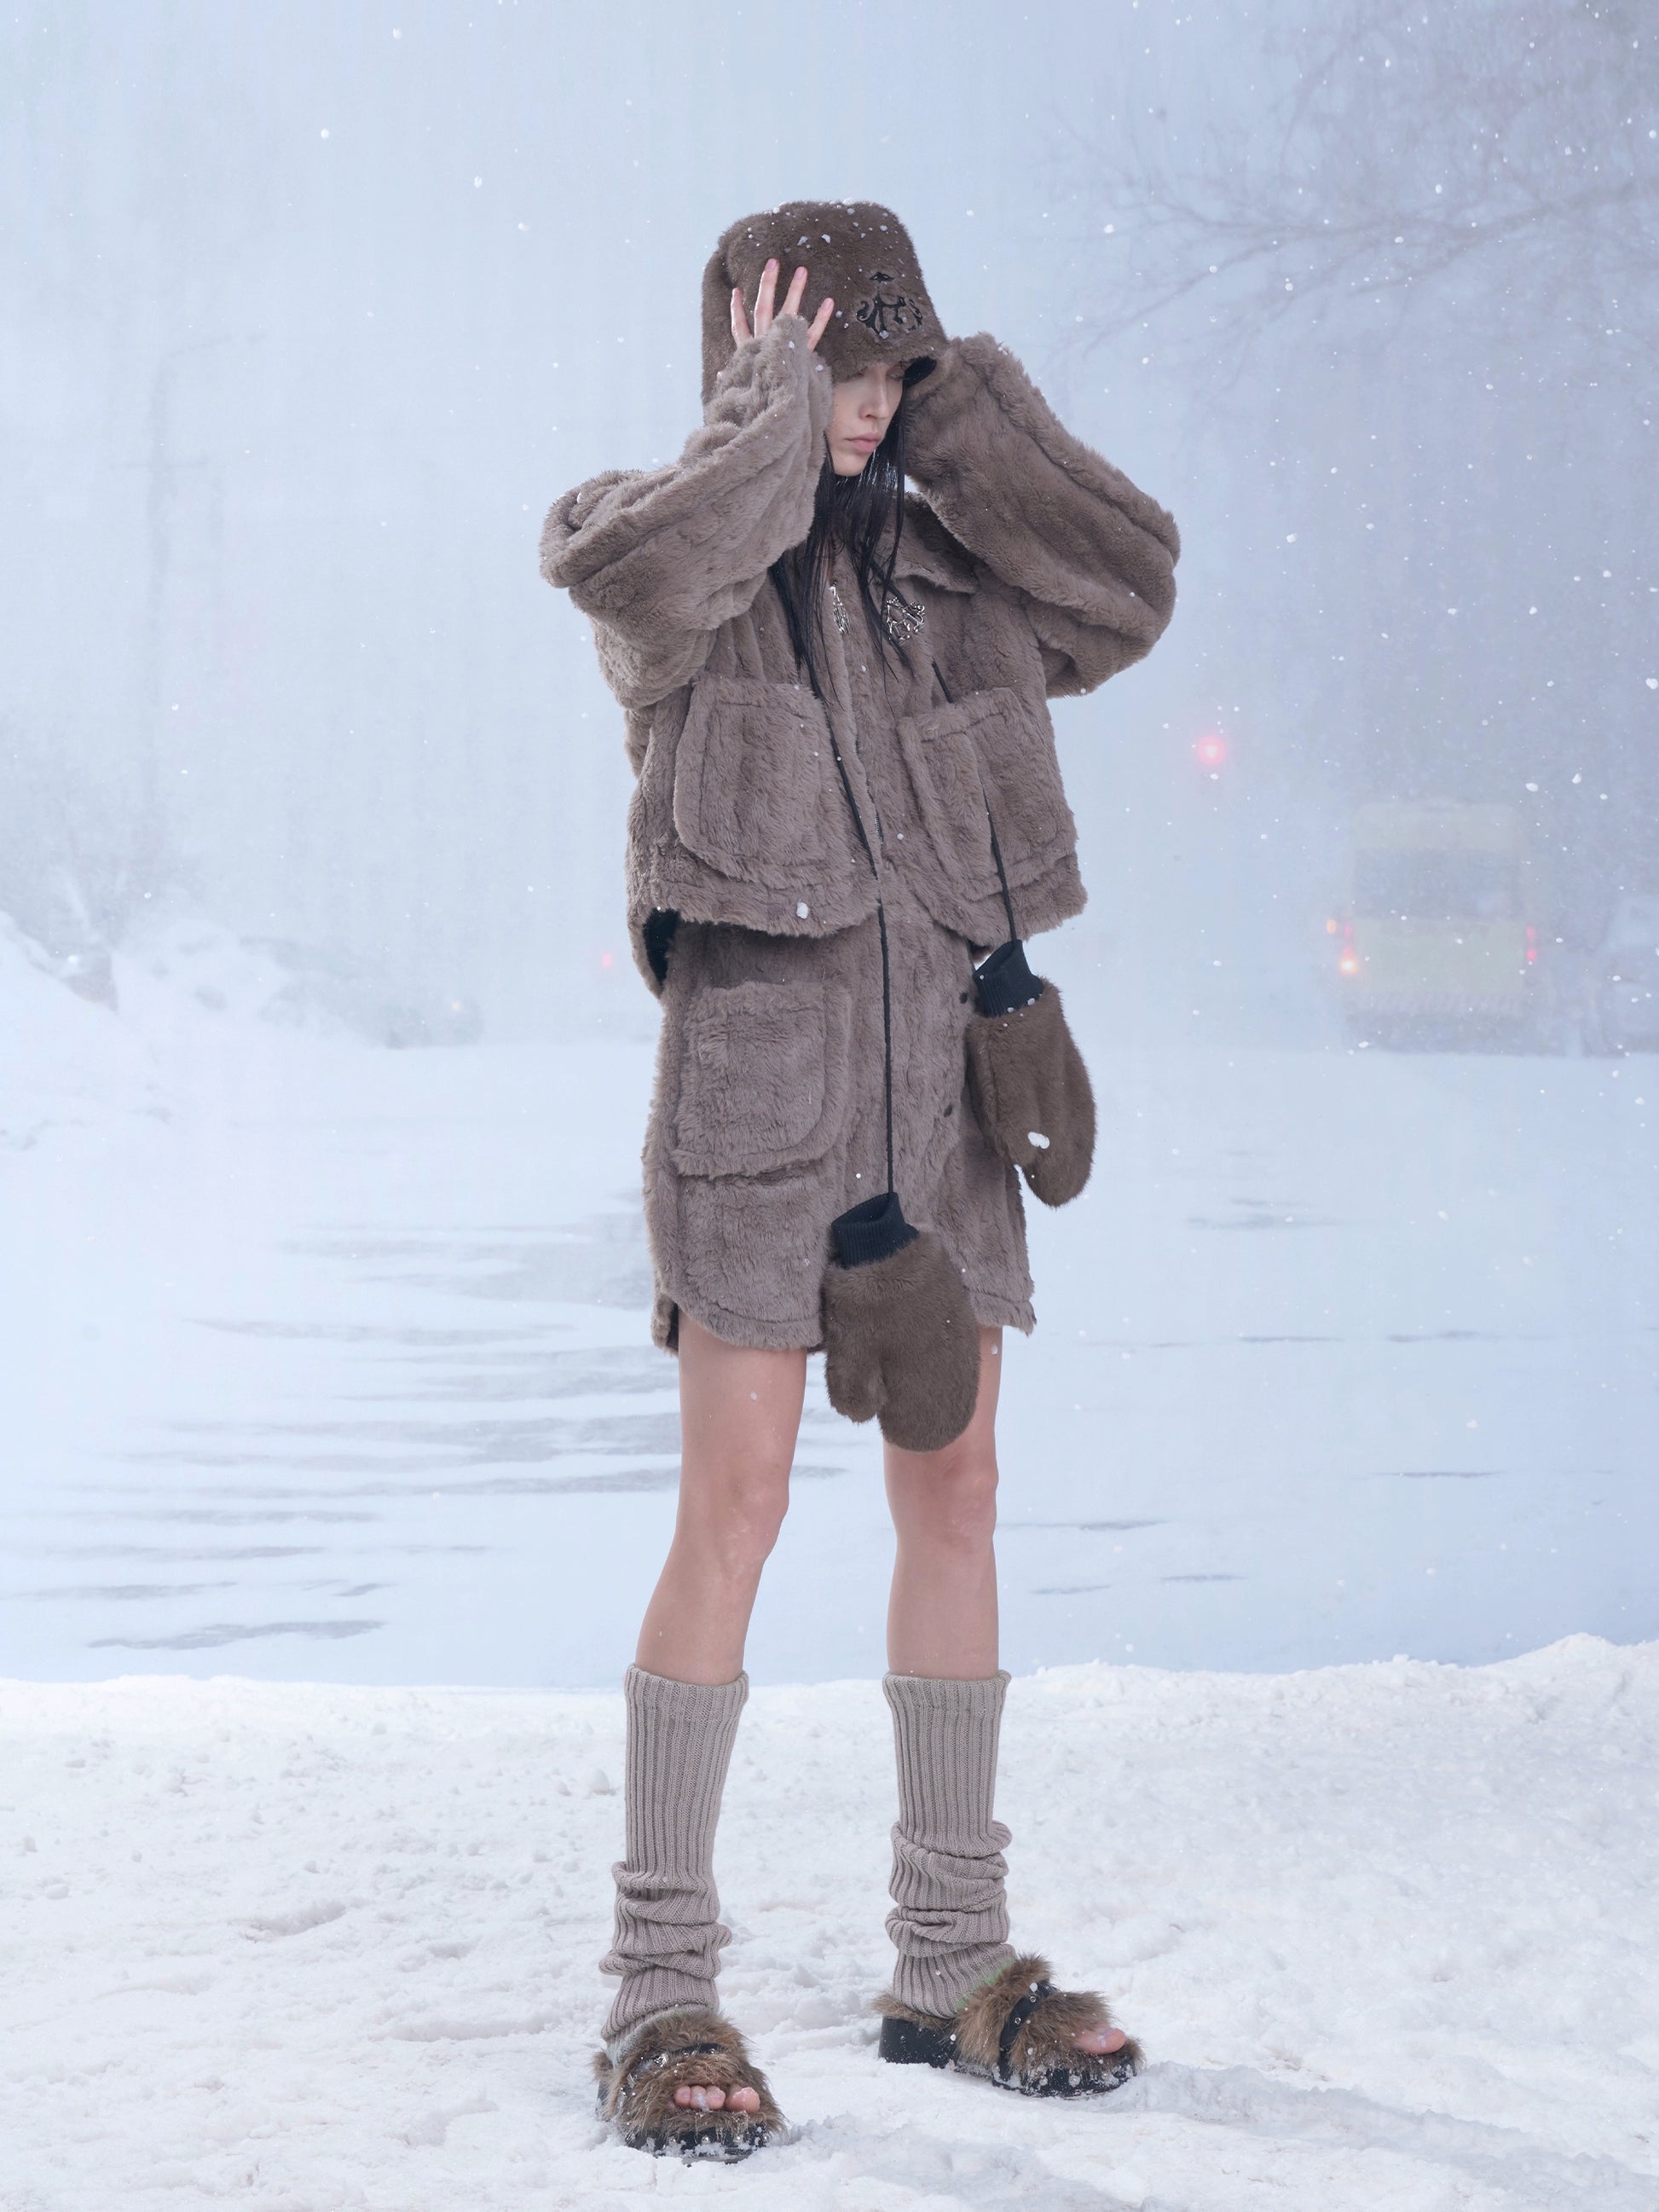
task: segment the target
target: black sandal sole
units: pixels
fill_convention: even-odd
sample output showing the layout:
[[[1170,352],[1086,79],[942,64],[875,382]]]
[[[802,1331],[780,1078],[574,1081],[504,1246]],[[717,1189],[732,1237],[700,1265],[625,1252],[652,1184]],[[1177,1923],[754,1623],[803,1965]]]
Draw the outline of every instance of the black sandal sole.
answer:
[[[1133,2045],[1126,2045],[1122,2052],[1109,2055],[1108,2063],[1100,2071],[1090,2067],[1057,2067],[1036,2075],[1015,2074],[1008,2063],[1014,2036],[1033,2007],[1029,1998],[1015,2008],[1003,2032],[999,2067],[995,2070],[965,2062],[959,2054],[956,2035],[947,2027],[931,2028],[910,2020],[889,2016],[883,2019],[878,2049],[881,2060],[894,2064],[925,2064],[936,2069],[951,2069],[1008,2090],[1028,2096],[1073,2097],[1105,2094],[1124,2085],[1139,2069],[1139,2057]]]
[[[677,2155],[687,2162],[738,2163],[774,2140],[763,2128],[755,2127],[733,2134],[706,2127],[684,2131],[653,2130],[635,2135],[620,2134],[624,2146],[659,2157]]]

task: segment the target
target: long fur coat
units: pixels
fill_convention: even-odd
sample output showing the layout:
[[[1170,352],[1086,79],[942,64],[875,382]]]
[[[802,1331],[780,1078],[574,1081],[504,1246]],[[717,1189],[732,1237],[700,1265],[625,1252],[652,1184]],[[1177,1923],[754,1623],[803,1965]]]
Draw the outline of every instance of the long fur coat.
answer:
[[[1047,699],[1087,691],[1148,653],[1171,617],[1179,540],[1171,516],[1060,425],[1012,355],[986,334],[941,344],[933,372],[906,391],[908,503],[894,586],[921,615],[902,665],[879,665],[857,612],[845,635],[826,621],[827,676],[821,702],[799,672],[769,565],[808,533],[832,385],[799,316],[780,313],[764,336],[741,343],[716,380],[702,427],[669,466],[598,476],[556,502],[542,534],[542,571],[589,616],[605,674],[624,711],[636,786],[629,822],[626,903],[635,958],[665,1009],[645,1154],[647,1214],[657,1279],[655,1336],[672,1346],[680,1309],[727,1340],[775,1348],[818,1345],[830,1220],[885,1186],[878,896],[892,953],[896,1180],[908,1219],[944,1238],[981,1323],[1033,1325],[1018,1181],[976,1124],[963,1075],[975,954],[1007,934],[992,842],[994,824],[1024,937],[1057,925],[1084,902]],[[874,850],[874,872],[859,838],[835,757],[837,744]]]

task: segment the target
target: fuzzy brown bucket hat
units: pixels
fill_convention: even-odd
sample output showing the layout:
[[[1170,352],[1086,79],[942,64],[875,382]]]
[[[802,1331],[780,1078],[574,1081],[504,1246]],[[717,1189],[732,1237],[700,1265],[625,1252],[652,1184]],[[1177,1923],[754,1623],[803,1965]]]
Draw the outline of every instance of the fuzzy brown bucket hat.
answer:
[[[903,367],[934,358],[943,338],[908,233],[892,210],[872,202],[789,202],[742,218],[724,233],[705,270],[702,288],[702,398],[708,401],[719,373],[735,351],[730,321],[731,291],[740,286],[751,316],[763,267],[775,256],[780,263],[776,299],[781,302],[797,266],[810,271],[801,312],[810,319],[827,295],[836,305],[817,350],[838,380],[855,375],[878,359]]]

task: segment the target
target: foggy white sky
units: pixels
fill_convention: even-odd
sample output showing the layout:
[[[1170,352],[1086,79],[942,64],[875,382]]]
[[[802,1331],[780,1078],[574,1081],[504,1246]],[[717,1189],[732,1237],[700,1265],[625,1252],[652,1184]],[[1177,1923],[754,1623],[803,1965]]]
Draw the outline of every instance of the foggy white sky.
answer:
[[[698,276],[714,237],[738,212],[793,194],[885,198],[910,224],[948,324],[994,330],[1021,355],[1073,423],[1176,513],[1186,538],[1177,622],[1151,662],[1058,719],[1096,904],[1084,929],[1137,937],[1149,1000],[1169,993],[1159,953],[1186,929],[1251,945],[1293,994],[1340,860],[1342,780],[1436,744],[1448,788],[1520,793],[1547,753],[1577,812],[1547,834],[1599,853],[1589,783],[1565,786],[1577,737],[1634,752],[1637,660],[1601,641],[1617,592],[1650,625],[1651,582],[1633,572],[1640,473],[1579,391],[1511,393],[1476,339],[1461,359],[1441,327],[1379,366],[1299,337],[1210,406],[1154,333],[1082,355],[1073,342],[1111,276],[1097,248],[1114,213],[1089,179],[1128,115],[1179,163],[1209,113],[1248,131],[1263,113],[1262,8],[1142,0],[753,5],[708,12],[630,0],[605,9],[388,0],[222,7],[206,0],[58,1],[15,10],[0,33],[0,385],[9,498],[0,575],[8,618],[0,707],[6,737],[122,824],[153,794],[171,854],[204,906],[236,927],[329,943],[480,996],[494,1028],[650,1015],[622,953],[620,862],[628,783],[618,726],[575,615],[536,575],[536,530],[552,495],[595,470],[667,455],[696,422]],[[1259,828],[1209,824],[1188,763],[1192,734],[1229,720],[1284,863],[1266,874]],[[1526,468],[1554,470],[1541,505]]]
[[[152,757],[167,821],[209,904],[240,926],[319,937],[479,989],[497,1021],[532,1011],[558,928],[576,932],[585,972],[596,936],[617,939],[625,776],[619,729],[574,616],[536,576],[535,535],[551,496],[599,466],[643,463],[674,450],[696,420],[698,276],[714,236],[737,213],[790,194],[884,197],[902,211],[953,326],[995,329],[1042,374],[1079,310],[1073,210],[1056,189],[1063,129],[1087,130],[1137,15],[1129,5],[740,8],[324,5],[234,9],[149,1],[122,11],[68,4],[22,11],[3,36],[9,232],[3,380],[15,482],[3,580],[12,631],[0,702],[10,726],[81,763],[124,805]],[[1099,396],[1091,371],[1054,386],[1081,428],[1177,511],[1192,501],[1156,394]]]

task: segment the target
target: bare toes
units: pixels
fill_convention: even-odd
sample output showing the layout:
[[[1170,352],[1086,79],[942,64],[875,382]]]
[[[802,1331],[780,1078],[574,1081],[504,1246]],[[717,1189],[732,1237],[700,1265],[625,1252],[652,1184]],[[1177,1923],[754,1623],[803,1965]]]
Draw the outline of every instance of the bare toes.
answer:
[[[703,2111],[718,2111],[723,2108],[726,2100],[724,2090],[717,2087],[681,2084],[675,2091],[675,2102],[678,2106]]]
[[[1097,2056],[1110,2055],[1122,2049],[1127,2039],[1123,2030],[1109,2027],[1080,2032],[1074,2039],[1075,2048]]]
[[[735,2087],[726,2090],[715,2086],[682,2083],[676,2087],[673,2101],[679,2108],[715,2112],[726,2108],[737,2112],[751,2113],[758,2110],[760,2100],[758,2091],[750,2087]]]

